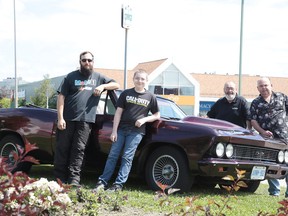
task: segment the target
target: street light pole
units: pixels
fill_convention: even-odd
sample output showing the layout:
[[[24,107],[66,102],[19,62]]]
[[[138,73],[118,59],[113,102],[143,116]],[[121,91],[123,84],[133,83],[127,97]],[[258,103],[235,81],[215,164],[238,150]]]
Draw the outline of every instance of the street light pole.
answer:
[[[130,6],[128,5],[122,5],[121,14],[121,27],[125,29],[125,44],[124,61],[124,89],[128,88],[127,87],[127,47],[128,29],[130,28],[132,20],[132,10]]]
[[[241,13],[240,30],[240,45],[239,62],[239,81],[238,94],[241,95],[242,81],[242,47],[243,43],[242,45],[243,35],[243,23],[244,7],[244,0],[241,0]]]
[[[15,4],[15,0],[13,0],[13,4],[14,16],[14,61],[15,77],[15,93],[14,91],[15,96],[14,101],[15,99],[15,108],[19,107],[18,106],[18,86],[17,69],[17,65],[16,48],[16,15]]]
[[[128,30],[129,29],[125,28],[125,41],[124,56],[124,89],[128,88],[127,87],[127,43],[128,39],[127,41],[128,35]]]

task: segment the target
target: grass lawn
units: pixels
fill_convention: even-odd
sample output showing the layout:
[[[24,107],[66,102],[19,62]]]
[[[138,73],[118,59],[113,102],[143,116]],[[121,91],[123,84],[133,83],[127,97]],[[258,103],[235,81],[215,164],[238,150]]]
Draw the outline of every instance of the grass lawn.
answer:
[[[190,213],[192,208],[201,207],[210,207],[213,215],[219,215],[220,209],[224,206],[224,202],[228,200],[228,192],[217,187],[212,189],[197,187],[192,188],[191,192],[182,194],[176,193],[169,195],[167,200],[163,202],[164,198],[156,199],[156,193],[148,188],[144,181],[130,177],[123,191],[119,195],[128,199],[125,201],[121,201],[121,205],[123,208],[140,209],[142,213],[134,214],[135,215],[162,215],[170,213],[173,215],[179,214],[189,208]],[[259,212],[272,214],[276,214],[278,208],[281,206],[278,202],[284,199],[285,187],[282,188],[280,197],[273,197],[268,195],[268,184],[260,184],[260,186],[255,193],[234,192],[234,196],[230,196],[228,203],[229,209],[225,207],[222,213],[228,216],[248,216],[257,215]],[[51,166],[39,165],[32,168],[30,175],[30,177],[37,178],[44,177],[50,180],[53,180],[53,167]],[[93,189],[99,175],[95,172],[84,172],[82,176],[82,181],[83,189],[89,193],[91,189]],[[198,215],[205,215],[204,211],[196,210]],[[115,215],[124,215],[116,212],[114,212]],[[133,215],[130,210],[129,215]],[[191,206],[188,201],[192,202]],[[219,206],[217,208],[216,202]]]

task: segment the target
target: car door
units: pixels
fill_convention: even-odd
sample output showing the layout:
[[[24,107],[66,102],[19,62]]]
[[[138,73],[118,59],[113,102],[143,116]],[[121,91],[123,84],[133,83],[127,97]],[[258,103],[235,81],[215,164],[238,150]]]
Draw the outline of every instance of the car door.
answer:
[[[93,124],[88,146],[87,146],[85,154],[86,159],[85,161],[86,165],[95,167],[103,169],[112,144],[111,139],[110,141],[110,136],[112,132],[113,122],[114,116],[116,109],[115,107],[117,98],[114,98],[117,96],[113,92],[110,91],[102,93],[97,109],[96,119],[95,124]]]

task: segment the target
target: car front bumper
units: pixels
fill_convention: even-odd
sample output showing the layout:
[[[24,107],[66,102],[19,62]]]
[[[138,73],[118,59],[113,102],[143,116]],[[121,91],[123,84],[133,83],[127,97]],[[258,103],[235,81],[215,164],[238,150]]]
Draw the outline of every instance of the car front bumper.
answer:
[[[251,174],[253,167],[257,166],[258,167],[266,167],[266,171],[264,179],[281,179],[285,177],[288,173],[288,166],[285,164],[280,164],[268,162],[260,161],[262,162],[256,161],[247,161],[243,160],[243,161],[227,159],[214,159],[209,158],[211,159],[206,159],[199,161],[198,162],[198,167],[202,176],[217,177],[223,177],[229,175],[236,176],[236,168],[239,170],[244,170],[246,171],[245,175],[245,179],[250,180],[251,180]]]

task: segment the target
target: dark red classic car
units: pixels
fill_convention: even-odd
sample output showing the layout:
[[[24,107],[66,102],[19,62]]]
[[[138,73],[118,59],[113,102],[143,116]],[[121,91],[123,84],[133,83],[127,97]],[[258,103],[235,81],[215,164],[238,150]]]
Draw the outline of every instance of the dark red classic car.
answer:
[[[134,160],[131,174],[136,174],[139,178],[144,178],[151,189],[158,190],[157,182],[189,192],[193,184],[202,184],[213,187],[217,184],[229,184],[221,178],[229,174],[236,177],[236,168],[240,170],[246,170],[245,180],[249,188],[240,188],[244,191],[255,192],[261,181],[268,178],[283,178],[288,172],[288,146],[280,140],[266,139],[255,133],[225,121],[191,116],[187,116],[174,102],[157,96],[160,107],[161,120],[147,124],[147,133],[138,147]],[[17,143],[24,148],[26,142],[37,145],[38,149],[32,152],[32,156],[44,163],[53,163],[53,157],[55,146],[55,134],[57,114],[56,110],[40,108],[33,106],[27,106],[18,108],[0,109],[0,153],[2,157],[6,157],[10,163],[13,163],[12,151],[17,151]],[[103,168],[111,146],[110,138],[115,110],[115,105],[120,91],[110,91],[102,95],[95,124],[86,150],[85,167]],[[27,172],[32,165],[23,162],[19,168]]]

